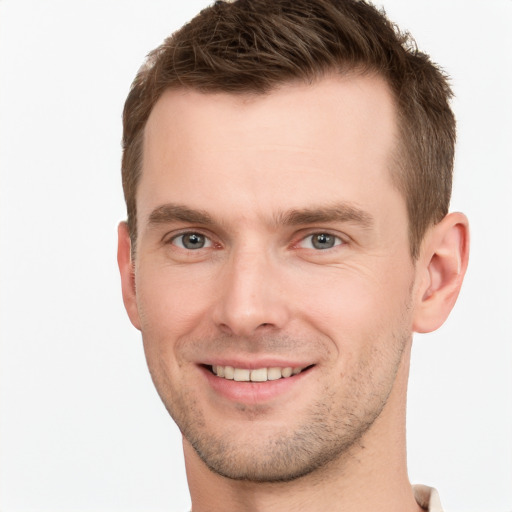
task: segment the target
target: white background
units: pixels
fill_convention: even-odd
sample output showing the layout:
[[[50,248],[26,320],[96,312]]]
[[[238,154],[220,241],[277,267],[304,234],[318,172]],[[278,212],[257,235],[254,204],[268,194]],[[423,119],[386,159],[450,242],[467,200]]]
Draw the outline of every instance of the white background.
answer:
[[[3,512],[146,511],[185,511],[189,505],[179,435],[156,395],[146,369],[139,333],[131,327],[123,309],[115,259],[117,222],[125,216],[120,179],[121,110],[130,83],[146,53],[208,3],[204,1],[0,0],[0,455],[0,508]],[[466,283],[452,317],[436,334],[416,336],[410,386],[408,431],[410,480],[437,486],[449,512],[512,512],[512,321],[511,109],[512,0],[384,0],[389,16],[414,34],[419,45],[450,72],[457,97],[453,104],[460,125],[453,208],[467,213],[472,223],[472,255]]]

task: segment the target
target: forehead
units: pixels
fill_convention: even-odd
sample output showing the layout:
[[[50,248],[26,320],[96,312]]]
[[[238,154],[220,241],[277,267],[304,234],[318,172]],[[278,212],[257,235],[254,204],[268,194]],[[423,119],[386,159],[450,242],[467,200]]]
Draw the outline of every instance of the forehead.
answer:
[[[148,217],[152,208],[170,201],[181,203],[184,196],[191,207],[204,208],[204,202],[213,197],[229,199],[232,207],[261,204],[261,208],[277,210],[304,206],[300,202],[309,195],[325,202],[334,202],[340,199],[353,201],[355,189],[368,194],[385,184],[391,186],[389,172],[397,132],[392,95],[384,81],[376,76],[326,77],[312,84],[287,84],[265,95],[207,94],[189,90],[168,90],[157,102],[146,125],[143,152],[143,171],[137,199],[140,220]],[[236,193],[238,199],[229,195]]]
[[[349,132],[357,136],[359,130],[364,130],[367,137],[374,135],[382,136],[383,128],[392,135],[395,115],[392,94],[386,82],[377,75],[363,75],[354,73],[346,76],[329,76],[309,84],[300,82],[284,84],[264,94],[203,93],[190,89],[171,89],[164,92],[154,107],[146,125],[145,134],[145,145],[164,136],[166,131],[173,130],[189,137],[192,144],[197,138],[205,145],[215,146],[218,142],[216,136],[231,135],[234,146],[243,141],[244,133],[240,128],[254,131],[268,129],[279,132],[280,139],[286,140],[288,135],[292,142],[297,142],[298,128],[302,130],[302,136],[320,135],[325,145],[342,144]],[[181,140],[175,139],[174,148],[184,149]],[[261,132],[261,139],[265,138],[265,132]],[[174,142],[167,138],[166,144]]]

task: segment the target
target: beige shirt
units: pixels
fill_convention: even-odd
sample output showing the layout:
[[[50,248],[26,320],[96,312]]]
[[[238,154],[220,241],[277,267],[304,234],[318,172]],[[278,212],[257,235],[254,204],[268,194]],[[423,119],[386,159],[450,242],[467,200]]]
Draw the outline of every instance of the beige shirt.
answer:
[[[429,512],[443,512],[440,500],[439,495],[436,489],[423,485],[413,485],[413,489],[415,498],[418,504],[424,509]]]

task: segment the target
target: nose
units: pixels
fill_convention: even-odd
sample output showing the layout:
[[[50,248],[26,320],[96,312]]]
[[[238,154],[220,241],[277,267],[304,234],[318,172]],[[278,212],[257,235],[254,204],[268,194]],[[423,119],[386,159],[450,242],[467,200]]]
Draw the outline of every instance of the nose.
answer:
[[[242,337],[249,337],[263,330],[279,330],[283,328],[289,319],[289,308],[283,284],[283,275],[278,263],[263,251],[253,250],[240,250],[233,253],[222,272],[222,276],[219,280],[219,295],[215,305],[213,319],[219,329],[226,333]]]

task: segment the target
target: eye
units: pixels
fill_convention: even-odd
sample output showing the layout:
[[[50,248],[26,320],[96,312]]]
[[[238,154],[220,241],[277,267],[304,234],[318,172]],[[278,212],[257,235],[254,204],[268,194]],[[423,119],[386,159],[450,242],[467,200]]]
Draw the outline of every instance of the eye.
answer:
[[[172,244],[184,249],[189,250],[194,250],[206,248],[211,247],[212,243],[210,239],[203,235],[199,233],[192,232],[190,233],[185,233],[174,237],[171,241]]]
[[[304,238],[298,245],[303,248],[309,249],[322,250],[330,249],[334,247],[342,244],[343,242],[340,238],[329,233],[314,233]]]

